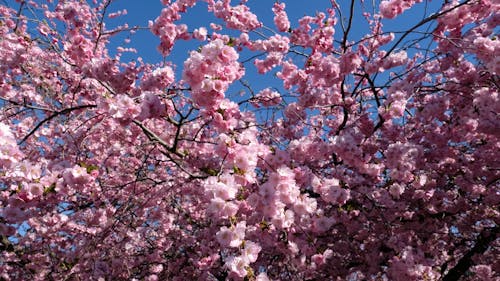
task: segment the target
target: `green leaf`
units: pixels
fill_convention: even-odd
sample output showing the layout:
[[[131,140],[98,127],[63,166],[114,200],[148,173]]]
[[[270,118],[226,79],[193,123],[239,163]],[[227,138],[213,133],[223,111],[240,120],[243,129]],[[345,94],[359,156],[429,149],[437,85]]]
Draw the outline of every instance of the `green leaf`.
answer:
[[[235,46],[235,39],[231,37],[226,45],[231,47]]]
[[[200,169],[202,171],[207,174],[211,176],[217,176],[219,173],[219,171],[215,169],[208,167],[204,167]]]
[[[53,183],[49,186],[44,188],[44,193],[42,194],[46,195],[50,193],[55,193],[56,191],[55,192],[56,183]]]
[[[245,174],[245,170],[238,168],[240,167],[234,166],[233,167],[233,172],[238,175],[243,175]]]

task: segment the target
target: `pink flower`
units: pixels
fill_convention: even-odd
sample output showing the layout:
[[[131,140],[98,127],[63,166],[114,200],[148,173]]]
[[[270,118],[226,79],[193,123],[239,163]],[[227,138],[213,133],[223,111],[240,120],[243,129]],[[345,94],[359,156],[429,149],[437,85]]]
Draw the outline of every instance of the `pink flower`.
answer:
[[[242,278],[246,276],[247,272],[246,268],[248,264],[242,257],[238,256],[230,256],[227,260],[225,264],[226,268],[228,268],[231,272],[236,274],[237,276]]]
[[[190,84],[193,91],[192,96],[194,101],[201,106],[215,108],[220,104],[224,97],[224,93],[232,82],[239,78],[243,75],[243,71],[238,62],[237,63],[238,56],[237,52],[231,47],[225,45],[221,39],[215,39],[208,44],[202,47],[200,52],[191,52],[189,57],[184,64],[183,79]]]
[[[295,181],[292,181],[288,182],[284,182],[280,183],[275,187],[279,195],[279,199],[284,203],[287,204],[291,204],[296,201],[300,193],[299,187],[295,184]]]
[[[222,63],[226,64],[237,60],[238,58],[238,53],[232,48],[228,46],[223,46],[220,51],[217,57],[221,62]]]
[[[490,280],[490,279],[492,276],[492,270],[491,265],[480,264],[480,265],[473,266],[471,269],[471,271],[475,273],[475,276],[479,278],[481,280]]]
[[[170,84],[174,81],[174,73],[171,67],[167,66],[163,67],[161,67],[154,70],[151,74],[152,77],[158,81],[159,87],[157,88],[161,89],[168,86]]]
[[[277,91],[273,91],[272,89],[268,88],[266,88],[258,93],[254,98],[251,103],[257,106],[258,106],[258,103],[262,104],[262,105],[267,107],[277,105],[282,101],[281,96]]]
[[[159,118],[165,115],[166,113],[165,107],[162,103],[158,96],[151,92],[146,92],[144,95],[143,101],[141,107],[141,111],[139,115],[137,117],[138,120],[143,120],[151,118]]]
[[[140,107],[135,103],[133,99],[128,96],[124,94],[119,94],[109,105],[109,111],[112,117],[122,120],[128,120],[132,119],[138,115],[140,111]]]
[[[214,14],[215,16],[224,20],[228,28],[234,29],[242,31],[250,31],[262,26],[256,15],[251,12],[249,8],[245,5],[230,6],[230,1],[217,1],[213,6]]]
[[[386,152],[387,164],[386,162],[387,167],[391,169],[391,177],[396,180],[404,182],[410,182],[415,177],[412,173],[416,168],[422,152],[420,146],[408,143],[395,142],[397,143],[390,144]]]
[[[291,210],[285,210],[287,211],[282,211],[273,217],[272,222],[276,227],[280,229],[285,228],[289,228],[293,225],[295,216],[293,211]]]
[[[316,265],[314,266],[320,266],[326,264],[328,258],[332,257],[333,253],[334,252],[330,249],[326,249],[322,254],[316,254],[311,257],[311,261]]]
[[[398,14],[398,7],[394,4],[396,4],[396,1],[387,1],[385,0],[380,2],[380,7],[379,5],[380,11],[383,17],[391,19],[397,16]]]
[[[416,2],[421,2],[421,0],[382,0],[379,7],[380,9],[381,15],[386,18],[391,19],[397,16],[413,6]]]
[[[207,29],[205,27],[201,27],[199,28],[194,30],[193,33],[193,37],[201,41],[205,41],[207,38]]]
[[[272,9],[275,14],[274,18],[274,22],[276,26],[280,32],[285,32],[289,30],[290,26],[290,22],[286,13],[284,10],[285,8],[285,3],[275,3],[273,8]]]
[[[332,218],[321,215],[322,216],[316,217],[313,220],[313,231],[317,233],[322,233],[328,231],[330,228],[336,221],[334,218]]]
[[[220,182],[216,177],[209,177],[206,181],[206,188],[209,193],[215,198],[219,198],[225,200],[230,200],[234,199],[238,191],[236,184],[234,183],[234,179],[231,175],[226,175],[223,179],[222,177]]]
[[[212,198],[207,208],[207,213],[212,215],[216,218],[220,217],[221,218],[226,218],[232,216],[233,216],[237,213],[238,209],[238,205],[233,202],[229,201],[227,201],[218,197]]]
[[[388,69],[406,64],[408,60],[407,53],[403,50],[396,53],[391,53],[388,57],[383,60],[383,67],[384,69]]]
[[[64,172],[63,174],[63,178],[66,184],[70,185],[79,184],[83,184],[89,182],[91,179],[90,175],[87,172],[86,168],[76,165],[71,168],[67,168]]]
[[[256,277],[255,281],[268,281],[270,280],[265,272],[260,272],[262,273],[259,273]]]
[[[251,241],[245,241],[245,246],[243,250],[242,249],[242,254],[241,256],[244,261],[249,264],[254,262],[258,259],[258,255],[261,250],[262,249],[260,245]]]
[[[254,63],[257,68],[258,72],[261,74],[267,73],[269,71],[274,67],[280,64],[283,58],[283,54],[279,52],[271,52],[266,56],[265,60],[255,59]]]
[[[307,197],[307,196],[302,195],[294,202],[293,209],[299,216],[300,216],[308,214],[311,214],[315,212],[317,208],[317,203],[316,199]]]
[[[10,167],[19,161],[23,155],[19,149],[13,134],[11,132],[9,126],[1,122],[0,123],[0,167]]]
[[[94,45],[92,41],[79,34],[78,34],[69,38],[64,44],[64,49],[68,57],[72,60],[79,65],[83,65],[89,61],[92,57],[92,52]]]
[[[22,161],[16,165],[12,171],[8,173],[10,175],[8,176],[16,177],[25,178],[29,180],[35,180],[40,178],[42,173],[41,169],[38,165],[34,165],[27,161]]]
[[[405,191],[405,187],[402,185],[397,183],[393,183],[389,188],[389,192],[393,198],[394,197],[395,199],[399,199],[401,194]]]
[[[237,247],[239,246],[238,241],[234,242],[233,235],[233,231],[232,231],[228,228],[224,226],[217,232],[217,240],[222,246],[231,247]]]
[[[262,200],[264,200],[264,202],[268,203],[273,201],[276,195],[276,191],[272,184],[269,182],[265,182],[267,183],[262,184],[259,189],[259,193],[261,196]]]
[[[242,234],[240,229],[238,229],[238,226],[230,228],[224,226],[219,229],[216,235],[217,240],[222,246],[227,247],[238,247],[242,244],[244,237],[244,229]]]

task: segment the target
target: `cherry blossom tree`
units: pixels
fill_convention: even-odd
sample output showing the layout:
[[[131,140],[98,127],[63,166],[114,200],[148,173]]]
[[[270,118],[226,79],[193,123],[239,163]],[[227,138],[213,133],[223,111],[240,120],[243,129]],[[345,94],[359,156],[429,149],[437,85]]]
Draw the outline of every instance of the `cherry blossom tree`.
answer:
[[[112,1],[49,0],[4,2],[0,6],[0,280],[496,280],[500,279],[499,190],[500,108],[498,88],[500,70],[499,3],[493,0],[451,0],[437,6],[421,0],[324,1],[328,8],[293,20],[286,1],[162,0],[163,8],[147,27],[122,25],[108,29],[108,21],[119,16],[126,23],[126,11],[115,10]],[[158,38],[162,61],[150,63],[140,59],[140,52],[114,39],[138,32],[150,32]],[[202,8],[210,19],[203,26],[185,24],[194,8]],[[173,64],[174,52],[185,46],[178,41],[188,41],[190,47],[181,64]],[[253,12],[255,5],[265,6],[273,15],[269,20]],[[404,19],[412,25],[402,31],[395,22]],[[124,58],[137,51],[136,59]]]

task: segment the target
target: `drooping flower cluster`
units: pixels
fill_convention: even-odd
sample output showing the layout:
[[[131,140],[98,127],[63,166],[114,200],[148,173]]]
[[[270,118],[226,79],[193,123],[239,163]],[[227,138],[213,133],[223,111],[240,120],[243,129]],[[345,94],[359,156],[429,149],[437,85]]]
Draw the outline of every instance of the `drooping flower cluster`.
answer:
[[[160,38],[160,44],[157,49],[165,56],[171,52],[177,39],[187,39],[191,37],[188,32],[188,27],[184,24],[175,24],[174,22],[181,19],[181,14],[185,12],[188,7],[192,7],[196,4],[196,0],[188,0],[184,1],[176,1],[172,3],[165,4],[168,6],[162,10],[158,18],[156,18],[154,22],[150,21],[149,26],[152,32]]]
[[[237,52],[231,47],[224,43],[223,39],[215,39],[208,44],[203,46],[199,52],[195,51],[191,52],[189,57],[184,64],[183,79],[191,86],[193,99],[198,105],[208,107],[216,107],[224,97],[225,92],[231,83],[238,79],[243,75],[244,71],[237,60],[239,56]]]
[[[284,10],[287,4],[283,3],[277,3],[279,2],[275,3],[272,9],[275,15],[274,18],[274,22],[276,26],[280,32],[284,32],[289,31],[290,27],[290,22],[287,14]]]
[[[261,50],[266,52],[268,54],[264,60],[256,59],[254,63],[257,68],[259,72],[263,74],[269,71],[274,67],[281,64],[283,58],[286,54],[289,49],[289,39],[290,38],[278,35],[275,35],[264,41],[260,40],[256,40],[251,46],[251,50]]]

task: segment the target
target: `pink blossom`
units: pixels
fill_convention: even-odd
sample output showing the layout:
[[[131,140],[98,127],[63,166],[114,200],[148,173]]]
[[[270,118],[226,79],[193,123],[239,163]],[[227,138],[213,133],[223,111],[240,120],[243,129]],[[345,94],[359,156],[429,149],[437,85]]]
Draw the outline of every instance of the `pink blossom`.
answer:
[[[221,62],[222,63],[226,63],[226,64],[237,60],[238,59],[238,55],[234,49],[228,46],[223,46],[220,51],[217,57]]]
[[[399,199],[401,194],[405,191],[405,189],[403,185],[396,183],[394,184],[392,184],[389,188],[389,192],[394,198]]]
[[[265,272],[263,272],[259,273],[256,277],[256,281],[268,281],[270,280]]]
[[[233,178],[231,176],[227,175],[224,179],[220,179],[226,182],[218,181],[217,177],[211,177],[207,179],[207,191],[214,195],[212,197],[219,198],[225,200],[229,200],[234,199],[238,190]]]
[[[155,89],[163,89],[169,86],[174,80],[174,73],[171,67],[167,66],[163,67],[157,68],[155,70],[151,72],[151,74],[146,76],[142,78],[142,82],[141,83],[144,89],[152,90]]]
[[[193,33],[193,37],[201,41],[205,41],[207,38],[208,32],[207,34],[207,29],[205,27],[201,27],[199,28],[194,30]]]
[[[162,103],[158,96],[151,92],[146,92],[144,95],[143,101],[141,107],[141,111],[139,115],[137,117],[138,120],[142,120],[152,118],[158,118],[163,116],[167,113],[165,111],[165,107]]]
[[[399,10],[398,12],[398,7],[396,5],[396,1],[381,1],[380,6],[380,11],[382,15],[386,18],[392,19],[393,18],[401,12]]]
[[[64,172],[63,174],[63,178],[66,184],[70,185],[79,184],[83,184],[88,182],[91,180],[90,176],[87,172],[87,169],[83,167],[76,165],[71,168],[67,168]]]
[[[257,260],[259,252],[260,252],[262,248],[258,244],[251,241],[245,241],[245,245],[242,251],[242,255],[241,256],[244,261],[249,264],[254,262]]]
[[[383,17],[390,19],[394,18],[408,9],[417,2],[421,2],[420,1],[416,1],[410,0],[412,1],[394,0],[383,0],[385,1],[381,1],[379,8],[381,13]]]
[[[226,1],[217,1],[213,6],[214,14],[215,16],[224,20],[228,28],[235,29],[242,31],[248,31],[256,29],[262,25],[255,14],[252,13],[248,7],[244,5],[230,6],[230,2]]]
[[[217,240],[222,246],[229,247],[239,247],[242,243],[244,239],[245,235],[246,223],[244,222],[239,222],[236,226],[229,228],[228,228],[224,226],[220,228],[216,235],[217,239]]]
[[[293,209],[299,216],[307,214],[311,214],[315,212],[318,206],[317,202],[314,198],[310,198],[306,196],[302,195],[294,203]]]
[[[332,218],[324,216],[318,216],[320,217],[315,217],[313,220],[313,231],[317,233],[322,233],[328,231],[330,228],[336,221],[334,218]]]
[[[326,264],[328,258],[329,258],[333,256],[333,252],[331,249],[327,249],[321,254],[316,254],[311,257],[311,261],[316,265],[314,266],[320,266]]]
[[[70,38],[64,45],[64,49],[71,60],[80,65],[82,65],[87,62],[92,58],[92,51],[93,45],[91,41],[87,38],[81,35],[76,35]]]
[[[383,60],[383,67],[386,69],[388,69],[406,64],[408,60],[407,55],[408,54],[404,51],[400,51],[396,53],[391,53],[388,57]]]
[[[33,165],[33,164],[26,161],[22,161],[24,162],[19,163],[15,166],[14,170],[10,175],[14,177],[20,177],[25,178],[29,180],[39,180],[42,174],[42,171],[39,165]]]
[[[473,266],[471,271],[474,272],[477,277],[483,280],[489,280],[492,276],[492,269],[490,265],[486,265],[483,264],[479,265]]]
[[[14,136],[10,130],[9,126],[1,122],[0,123],[0,166],[9,167],[16,163],[20,160],[22,156],[22,152],[20,151],[16,142]]]
[[[140,111],[140,109],[133,99],[126,95],[122,94],[117,96],[109,105],[109,111],[112,117],[122,120],[126,120],[131,119],[138,115]]]
[[[290,23],[287,15],[285,11],[284,12],[285,7],[285,3],[275,3],[272,9],[275,14],[274,18],[274,22],[276,26],[280,32],[284,32],[288,31],[290,27]]]
[[[258,93],[254,98],[252,101],[254,105],[258,106],[259,103],[267,107],[276,105],[280,103],[282,99],[281,100],[281,95],[277,92],[270,89],[271,88],[266,88]]]
[[[199,104],[203,106],[217,106],[223,98],[226,90],[231,83],[243,74],[239,64],[237,63],[238,55],[233,48],[226,46],[221,39],[217,39],[202,47],[200,54],[197,52],[191,52],[190,58],[184,62],[183,79],[190,84],[193,89],[193,99]]]
[[[209,204],[207,208],[207,213],[214,215],[216,217],[226,218],[232,216],[236,214],[238,210],[238,206],[235,202],[227,201],[223,199],[218,197],[215,197],[211,199]]]
[[[226,261],[225,265],[230,271],[231,272],[237,274],[235,275],[242,278],[247,275],[247,271],[246,268],[248,264],[245,260],[245,259],[239,256],[230,256]]]
[[[285,228],[289,228],[293,225],[295,216],[293,211],[289,210],[285,210],[287,211],[280,211],[278,214],[274,215],[272,221],[274,226],[275,225],[278,229]]]

